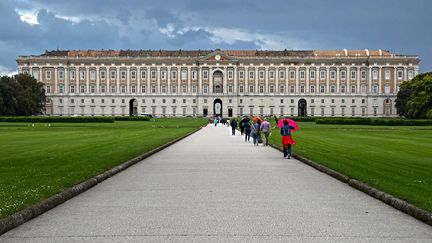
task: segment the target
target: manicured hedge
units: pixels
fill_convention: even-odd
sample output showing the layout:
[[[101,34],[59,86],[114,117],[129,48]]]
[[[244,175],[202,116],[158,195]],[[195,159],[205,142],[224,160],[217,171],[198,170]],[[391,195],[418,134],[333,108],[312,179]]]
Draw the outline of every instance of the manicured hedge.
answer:
[[[291,119],[297,122],[316,122],[314,121],[318,118],[316,117],[297,117],[293,116],[293,117],[284,116],[282,117],[277,117],[278,119],[287,118]],[[273,117],[269,117],[266,119],[271,120],[269,119],[273,120],[275,118]]]
[[[86,117],[88,116],[73,117],[51,116],[28,116],[26,117],[0,117],[0,122],[46,122],[53,123],[57,122],[76,123],[91,123],[96,122],[113,123],[115,118],[111,117],[100,117],[92,116]]]
[[[150,121],[150,117],[136,116],[118,116],[114,117],[115,121]]]
[[[432,120],[416,120],[412,119],[390,118],[343,118],[337,117],[339,118],[319,118],[315,120],[316,124],[334,124],[357,125],[377,125],[398,126],[428,126],[432,125]]]

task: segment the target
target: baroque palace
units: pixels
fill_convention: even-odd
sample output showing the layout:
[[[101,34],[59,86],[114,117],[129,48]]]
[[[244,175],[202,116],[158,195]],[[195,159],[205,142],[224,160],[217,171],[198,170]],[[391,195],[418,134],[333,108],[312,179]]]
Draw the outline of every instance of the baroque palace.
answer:
[[[45,114],[65,116],[79,115],[86,116],[110,116],[150,114],[157,116],[223,116],[228,117],[254,114],[284,116],[353,116],[357,117],[378,116],[396,116],[395,99],[401,83],[414,77],[419,71],[419,56],[401,55],[382,50],[341,50],[331,51],[311,50],[301,51],[293,50],[271,51],[245,50],[217,50],[180,50],[176,51],[156,50],[109,50],[47,51],[42,55],[19,56],[17,60],[19,72],[31,74],[39,81],[44,83],[47,98]]]

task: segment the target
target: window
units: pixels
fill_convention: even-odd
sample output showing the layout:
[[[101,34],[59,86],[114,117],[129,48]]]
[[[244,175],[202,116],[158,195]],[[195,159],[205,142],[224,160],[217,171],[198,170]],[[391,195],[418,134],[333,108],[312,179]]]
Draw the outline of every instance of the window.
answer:
[[[388,94],[390,93],[390,85],[386,85],[385,88],[385,93]]]
[[[352,94],[356,93],[356,87],[357,86],[353,85],[351,87],[351,93],[354,93]]]
[[[121,85],[121,92],[122,94],[126,93],[126,86],[125,85]]]
[[[152,85],[151,88],[151,93],[156,93],[156,85]]]
[[[269,87],[269,91],[270,93],[274,93],[274,85],[270,85]]]
[[[341,85],[340,88],[340,92],[344,94],[345,92],[346,94],[346,86],[345,85]]]
[[[171,75],[171,80],[177,80],[177,71],[176,70],[172,70]]]
[[[320,88],[320,93],[325,93],[325,85],[321,85]]]
[[[240,71],[239,74],[239,79],[242,80],[244,79],[244,71]]]
[[[141,93],[146,93],[146,85],[141,85]]]
[[[229,80],[233,79],[233,71],[231,70],[229,71],[228,72],[228,79],[231,79]]]
[[[385,71],[385,80],[390,80],[390,71],[391,70],[387,69]]]
[[[188,86],[184,85],[182,87],[182,93],[187,93],[187,87]]]
[[[378,85],[374,85],[373,88],[373,93],[378,93]]]
[[[341,99],[341,103],[344,104],[345,103],[345,99]]]
[[[272,80],[274,79],[274,71],[271,71],[269,72],[270,80]]]
[[[51,87],[52,86],[48,85],[46,87],[46,93],[49,93],[47,94],[51,93]]]
[[[101,72],[100,70],[100,78],[101,80],[105,80],[106,78],[106,73],[103,69]]]
[[[166,78],[166,71],[161,71],[161,78],[162,80],[166,80],[167,76]]]
[[[362,93],[366,93],[366,85],[362,85],[361,87],[361,91]]]
[[[111,80],[115,80],[116,78],[116,71],[115,70],[111,70],[110,73],[110,78]]]
[[[94,94],[95,92],[95,85],[90,85],[90,93]]]
[[[305,91],[305,86],[304,85],[300,85],[300,93],[304,93]]]
[[[177,88],[176,87],[178,86],[174,85],[172,86],[171,87],[171,92],[175,94],[177,92]]]
[[[146,80],[146,70],[141,70],[141,80]]]
[[[293,80],[295,79],[295,71],[290,71],[290,79]]]
[[[364,71],[361,71],[361,80],[366,80],[366,71],[362,70]]]
[[[94,104],[94,99],[91,99],[91,103]]]
[[[101,99],[101,103],[105,104],[104,103],[104,99]]]
[[[321,99],[321,102],[322,104],[326,102],[325,101],[324,99]]]
[[[86,88],[85,85],[80,85],[80,93],[85,93]]]
[[[193,93],[197,93],[197,86],[195,85],[192,86],[192,91]],[[231,91],[229,92],[232,92],[232,86],[228,86],[231,87]]]
[[[265,86],[261,85],[259,87],[259,93],[262,93],[260,94],[264,93],[264,87]]]
[[[300,80],[304,80],[305,78],[305,71],[303,70],[301,71],[300,72]]]
[[[136,93],[136,87],[137,86],[133,85],[131,87],[131,93]]]
[[[378,70],[375,69],[375,71],[374,69],[372,75],[373,73],[373,80],[378,80]]]
[[[70,93],[75,93],[75,85],[70,85]]]
[[[116,86],[115,85],[111,85],[111,93],[115,93],[116,91]]]
[[[311,70],[313,71],[310,71],[310,80],[315,80],[315,71]]]
[[[161,92],[165,94],[167,90],[166,85],[162,85],[161,88]]]
[[[336,71],[332,70],[331,72],[330,70],[330,78],[331,80],[335,80],[336,78]]]
[[[72,70],[70,72],[70,79],[74,80],[75,78],[75,72],[76,71]]]
[[[233,86],[231,85],[228,86],[228,91],[229,93],[233,93]]]
[[[259,73],[259,79],[262,80],[264,79],[264,71],[260,70]]]
[[[239,93],[244,93],[244,87],[245,86],[241,85],[239,87]]]
[[[197,79],[197,74],[196,76],[197,72],[198,71],[193,70],[192,73],[192,79],[195,80]]]
[[[151,80],[155,81],[156,79],[156,70],[152,70],[151,73]]]
[[[398,70],[398,78],[399,80],[403,79],[403,71],[402,70]]]
[[[249,71],[249,80],[253,80],[254,78],[254,71]]]
[[[59,103],[63,103],[63,99],[59,99]]]
[[[280,99],[280,102],[281,104],[285,102],[284,101],[283,99]]]
[[[413,70],[409,70],[408,73],[408,79],[411,80],[412,79],[414,75]]]
[[[249,87],[249,93],[254,93],[254,87],[255,86],[251,85]]]
[[[172,103],[175,104],[176,103],[176,99],[172,99]]]
[[[187,78],[187,70],[185,69],[183,69],[181,73],[181,78],[182,80],[186,80]]]
[[[323,70],[321,71],[320,72],[320,78],[321,80],[325,80],[325,71]]]
[[[132,80],[136,80],[136,71],[134,70],[132,71],[131,72],[131,78]]]
[[[355,104],[355,99],[352,99],[352,104]]]
[[[291,85],[290,88],[290,93],[295,93],[295,85]]]
[[[90,80],[95,80],[96,78],[96,71],[94,70],[90,70]]]
[[[340,74],[341,80],[346,80],[346,71],[341,71]]]
[[[64,78],[64,71],[63,70],[59,70],[58,72],[58,76],[59,80],[63,80]]]
[[[80,72],[80,80],[84,80],[85,78],[85,70],[80,70],[79,74]]]
[[[75,103],[73,98],[72,100],[71,98],[71,103],[74,104]]]
[[[48,70],[46,72],[46,78],[47,80],[51,80],[51,72],[52,71]]]
[[[284,93],[284,87],[285,86],[281,85],[279,87],[279,93]]]
[[[279,74],[279,80],[284,80],[285,78],[285,74],[284,76],[285,72],[284,71],[280,71]]]
[[[206,94],[208,93],[208,85],[204,85],[203,88],[203,93]]]
[[[311,85],[310,88],[310,93],[315,93],[315,85]]]
[[[105,85],[101,85],[100,87],[100,91],[101,93],[105,93],[106,91],[106,86]]]
[[[209,71],[205,70],[203,72],[203,79],[207,80],[208,78],[208,72]]]
[[[351,73],[351,80],[355,80],[356,78],[356,71],[352,70]]]
[[[330,87],[330,93],[334,94],[336,91],[336,87],[337,86],[333,85],[331,86]]]

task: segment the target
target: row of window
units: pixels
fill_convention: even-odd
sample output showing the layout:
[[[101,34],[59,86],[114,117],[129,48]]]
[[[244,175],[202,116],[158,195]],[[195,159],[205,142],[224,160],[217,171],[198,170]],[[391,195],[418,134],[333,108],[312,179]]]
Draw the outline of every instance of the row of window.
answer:
[[[333,94],[337,92],[337,85],[330,85],[328,89],[326,85],[315,86],[310,84],[308,92],[311,93],[324,93],[328,92]],[[117,91],[117,86],[115,85],[108,86],[104,85],[99,85],[99,93],[105,94],[106,93],[110,93],[115,94]],[[340,84],[338,92],[343,94],[348,92],[351,93],[357,93],[357,86],[355,85],[348,86]],[[119,92],[123,94],[130,93],[134,94],[138,92],[136,85],[131,85],[128,90],[126,85],[120,85],[119,88],[120,88]],[[80,93],[84,94],[87,92],[86,85],[80,85],[78,90],[76,90],[75,85],[69,85],[69,93]],[[176,84],[171,87],[171,93],[175,94],[179,92],[182,93],[188,93],[188,86],[184,85],[180,86],[181,90],[178,90]],[[58,85],[57,92],[61,94],[66,93],[64,85]],[[257,90],[259,94],[265,94],[265,85],[259,85]],[[94,94],[96,93],[96,85],[89,85],[89,93]],[[163,85],[160,88],[160,93],[166,94],[169,86]],[[203,85],[202,92],[204,95],[209,93],[209,85]],[[268,93],[274,94],[277,86],[271,85],[268,88]],[[158,93],[156,85],[151,85],[149,91],[154,94]],[[296,93],[296,85],[289,85],[289,93]],[[306,85],[299,85],[299,93],[306,93]],[[371,91],[373,93],[379,93],[379,85],[373,85]],[[245,93],[245,86],[239,84],[238,91],[241,94]],[[52,93],[52,85],[46,85],[45,89],[47,94]],[[142,84],[140,93],[147,94],[147,86]],[[249,85],[248,93],[255,93],[255,85]],[[197,94],[198,88],[196,85],[192,85],[190,91]],[[228,93],[234,93],[234,85],[228,85]],[[279,85],[279,93],[285,93],[285,85]],[[360,85],[360,93],[366,93],[366,85]],[[385,93],[391,93],[390,85],[384,85]],[[221,88],[217,84],[215,87],[215,93],[221,93]]]
[[[263,80],[268,79],[273,80],[275,79],[275,71],[268,71],[269,76],[266,79],[264,70],[263,72],[261,69],[258,73],[259,80]],[[319,80],[327,80],[327,70],[319,70]],[[117,70],[109,70],[110,80],[117,80]],[[330,70],[329,75],[329,80],[336,80],[337,70]],[[188,71],[184,68],[181,72],[181,80],[188,80]],[[377,69],[373,69],[372,74],[372,80],[379,80],[379,73]],[[86,70],[79,70],[79,80],[86,80]],[[89,70],[89,80],[96,80],[96,70]],[[127,70],[120,70],[120,80],[127,80]],[[306,80],[306,70],[299,70],[299,80]],[[309,70],[309,80],[315,80],[317,79],[315,70]],[[347,70],[340,70],[340,80],[347,80]],[[350,70],[350,80],[357,80],[357,70]],[[160,71],[159,76],[161,80],[168,80],[167,71]],[[384,76],[385,80],[390,80],[392,71],[386,68]],[[130,80],[137,80],[137,71],[133,69],[130,73]],[[363,69],[360,73],[360,80],[367,80],[367,71]],[[99,78],[102,80],[106,80],[107,71],[101,69]],[[65,80],[64,70],[58,70],[58,80]],[[289,80],[296,80],[296,71],[292,70],[289,73]],[[192,70],[191,75],[191,80],[197,80],[198,74],[197,70]],[[153,80],[157,80],[157,71],[152,69],[150,79]],[[52,80],[52,70],[46,70],[46,80]],[[141,70],[141,80],[147,80],[147,70]],[[177,70],[172,70],[170,80],[177,80]],[[75,70],[71,70],[69,73],[70,80],[76,80]],[[403,80],[403,70],[397,70],[397,76],[398,80]],[[239,80],[244,80],[245,71],[240,70],[238,73]],[[285,80],[285,71],[280,71],[278,79],[281,80]],[[203,70],[203,79],[207,81],[209,73],[208,70]],[[255,76],[255,71],[249,71],[249,80],[254,80]],[[230,70],[228,72],[228,79],[233,80],[234,71]],[[408,79],[412,79],[414,75],[413,70],[408,70]],[[33,76],[37,77],[39,75],[36,68],[33,72]],[[28,72],[26,69],[24,73]]]

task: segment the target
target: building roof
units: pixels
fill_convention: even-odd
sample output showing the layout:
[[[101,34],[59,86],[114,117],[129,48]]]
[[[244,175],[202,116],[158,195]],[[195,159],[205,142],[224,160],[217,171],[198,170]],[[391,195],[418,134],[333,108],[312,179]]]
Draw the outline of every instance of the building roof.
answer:
[[[209,54],[218,52],[229,56],[242,57],[345,57],[343,56],[352,57],[358,57],[379,56],[388,57],[396,55],[386,50],[309,50],[223,50],[218,49],[214,50],[61,50],[47,51],[39,56],[54,57],[201,57],[209,55]]]

